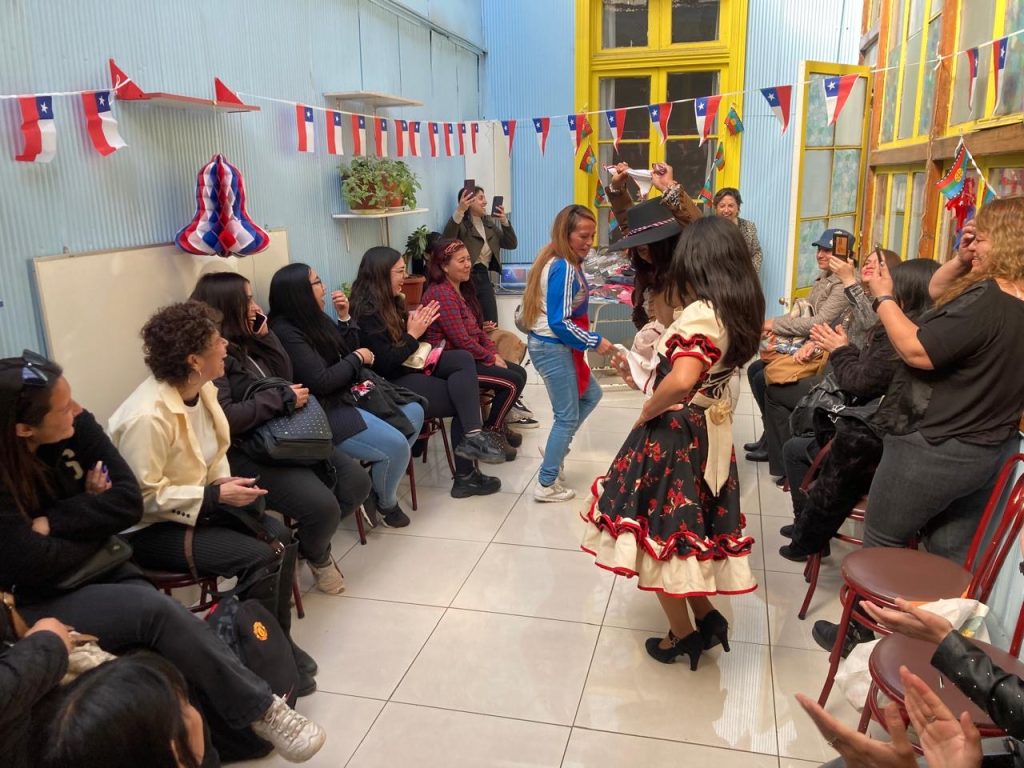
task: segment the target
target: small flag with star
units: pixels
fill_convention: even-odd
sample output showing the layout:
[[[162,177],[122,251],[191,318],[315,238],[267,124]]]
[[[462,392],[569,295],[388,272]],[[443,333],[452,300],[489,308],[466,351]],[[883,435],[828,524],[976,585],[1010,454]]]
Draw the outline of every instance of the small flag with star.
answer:
[[[620,142],[622,138],[626,119],[626,109],[622,108],[614,110],[606,110],[605,115],[611,132],[613,137],[613,146],[615,151],[618,152]]]
[[[595,166],[597,161],[591,145],[588,144],[584,152],[579,165],[579,169],[589,174]]]
[[[736,109],[735,105],[730,105],[729,109],[724,122],[730,136],[736,136],[744,131],[745,127]]]
[[[365,116],[352,114],[351,119],[351,123],[353,139],[353,155],[365,155],[366,139],[365,131],[366,125]]]
[[[507,151],[509,156],[511,155],[515,132],[516,124],[517,120],[511,119],[509,120],[501,120],[502,131],[507,143]]]
[[[21,128],[24,138],[24,148],[22,153],[16,156],[16,161],[46,163],[52,161],[56,153],[56,126],[53,118],[52,95],[33,95],[18,98],[22,120]]]
[[[771,109],[773,114],[782,125],[782,134],[784,134],[788,126],[790,115],[790,108],[792,89],[792,85],[782,85],[761,89],[761,92]]]
[[[714,156],[714,164],[716,169],[720,171],[724,168],[725,163],[724,154],[724,149],[720,143]]]
[[[314,153],[314,132],[313,111],[310,107],[300,104],[296,105],[296,118],[298,142],[298,151],[301,153]]]
[[[699,145],[702,145],[715,130],[717,123],[717,113],[721,99],[721,95],[695,98],[694,107],[697,132],[700,137]]]
[[[828,120],[827,124],[832,125],[836,122],[850,95],[854,84],[859,76],[855,74],[826,77],[822,80]]]
[[[545,151],[546,143],[550,128],[550,117],[541,117],[539,118],[533,118],[533,123],[535,130],[539,147],[542,155]]]
[[[975,88],[978,74],[978,62],[979,50],[977,46],[964,51],[968,61],[968,109],[972,111]]]
[[[410,157],[420,157],[420,146],[419,142],[420,132],[420,121],[410,121],[408,124],[408,144]]]
[[[118,125],[113,116],[110,106],[110,91],[94,91],[82,93],[82,100],[87,119],[87,130],[91,141],[95,149],[103,156],[107,156],[127,145],[121,137],[118,130]]]
[[[328,155],[344,155],[342,132],[342,115],[339,111],[327,110],[325,114],[327,145]]]
[[[405,156],[405,139],[408,129],[408,122],[405,120],[401,120],[395,119],[395,133],[396,157],[401,158]]]
[[[668,124],[672,109],[672,102],[666,102],[664,103],[648,105],[651,122],[659,127],[663,143],[667,140],[668,132]]]
[[[454,132],[454,127],[453,123],[444,123],[444,140],[445,152],[448,157],[454,156],[453,144]]]
[[[467,123],[461,121],[458,125],[458,155],[466,155],[466,150],[465,141],[467,134]]]
[[[583,138],[582,131],[585,119],[585,115],[579,113],[577,114],[571,114],[567,116],[568,129],[573,143],[574,154],[578,152]]]
[[[384,158],[388,157],[388,138],[387,119],[380,117],[373,118],[374,126],[374,136],[375,150],[378,157]]]
[[[439,139],[440,127],[438,122],[428,122],[428,135],[431,157],[437,157],[438,155]]]
[[[478,136],[480,127],[478,122],[470,122],[470,143],[471,153],[475,155],[478,153]]]
[[[995,96],[995,101],[994,110],[998,108],[1001,100],[1001,88],[1002,76],[1006,62],[1008,37],[1004,37],[993,41],[992,47],[993,65],[993,80]]]

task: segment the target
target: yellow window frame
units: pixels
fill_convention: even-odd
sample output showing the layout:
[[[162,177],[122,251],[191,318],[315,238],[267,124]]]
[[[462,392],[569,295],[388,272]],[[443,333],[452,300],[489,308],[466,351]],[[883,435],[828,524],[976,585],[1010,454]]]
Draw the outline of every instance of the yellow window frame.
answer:
[[[991,73],[986,82],[986,89],[983,95],[985,106],[983,117],[961,123],[951,123],[956,80],[968,65],[965,54],[959,53],[955,57],[947,108],[947,124],[945,128],[945,136],[954,136],[982,128],[989,128],[1018,123],[1022,121],[1022,113],[1019,112],[996,116],[991,114],[995,107],[995,88]],[[994,40],[1002,37],[1006,33],[1005,24],[1006,9],[1009,0],[995,0],[993,27],[991,39]],[[958,50],[964,11],[963,4],[967,0],[962,0],[954,35],[954,50]]]
[[[717,71],[719,75],[718,93],[733,94],[722,99],[717,118],[716,132],[708,137],[721,141],[726,159],[725,169],[717,172],[717,186],[738,186],[741,155],[741,136],[730,137],[724,127],[724,120],[730,106],[734,105],[742,117],[748,0],[721,0],[719,16],[719,40],[710,42],[678,44],[666,43],[671,33],[671,0],[650,0],[649,9],[659,11],[649,13],[648,41],[666,42],[664,46],[604,49],[600,47],[602,0],[577,0],[575,95],[577,110],[590,113],[594,134],[591,140],[599,158],[601,145],[612,143],[597,138],[600,134],[598,121],[605,121],[604,115],[599,113],[599,82],[601,78],[651,76],[651,103],[663,101],[667,92],[668,74],[702,71]],[[596,211],[593,201],[599,172],[596,168],[590,175],[578,169],[578,155],[573,162],[575,201]],[[656,125],[649,124],[649,162],[665,162],[665,148]],[[696,135],[670,135],[667,140],[694,139]],[[673,109],[693,109],[692,102],[673,105]],[[643,143],[643,140],[623,140],[623,143]]]
[[[903,3],[899,10],[902,15],[900,48],[900,56],[896,69],[885,73],[885,78],[895,75],[897,79],[893,120],[893,141],[881,142],[882,121],[879,120],[878,147],[886,148],[907,146],[927,141],[928,133],[919,133],[923,94],[923,85],[927,67],[935,67],[934,63],[929,64],[929,41],[928,30],[930,23],[942,9],[942,0],[921,0],[927,4],[924,13],[924,21],[919,43],[918,72],[914,85],[915,89],[914,115],[911,136],[899,139],[899,130],[903,101],[903,94],[906,81],[905,75],[911,4],[910,0],[892,0]],[[887,52],[879,51],[881,61],[877,66],[886,66]],[[884,99],[885,88],[884,82],[879,94]]]
[[[926,180],[923,194],[926,198],[929,193],[927,182],[927,171],[924,164],[887,167],[875,173],[874,194],[869,211],[873,217],[876,208],[880,191],[884,191],[885,208],[883,214],[882,232],[880,234],[872,230],[872,248],[877,244],[887,247],[891,230],[893,212],[891,204],[894,179],[898,176],[906,176],[906,188],[904,210],[904,224],[901,242],[894,249],[903,260],[918,258],[918,254],[908,252],[910,232],[910,218],[914,205],[913,181],[915,174],[924,174]],[[921,230],[922,234],[927,230],[926,222],[922,221]],[[928,258],[935,258],[934,250],[937,246],[933,243],[933,252]],[[861,254],[869,253],[865,248],[861,248]]]
[[[997,168],[1024,168],[1024,153],[1014,153],[1016,154],[988,156],[975,159],[987,183],[989,175],[992,169]],[[978,208],[982,208],[982,202],[984,195],[983,190],[979,189],[978,194]]]

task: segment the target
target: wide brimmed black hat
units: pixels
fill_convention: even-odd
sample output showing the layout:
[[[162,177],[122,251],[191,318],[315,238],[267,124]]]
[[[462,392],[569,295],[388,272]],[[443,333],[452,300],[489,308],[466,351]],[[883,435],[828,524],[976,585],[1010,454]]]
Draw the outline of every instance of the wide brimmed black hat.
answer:
[[[630,208],[627,213],[628,228],[624,237],[609,246],[616,250],[624,250],[642,245],[647,245],[664,240],[679,234],[683,229],[673,215],[658,199],[643,202]]]

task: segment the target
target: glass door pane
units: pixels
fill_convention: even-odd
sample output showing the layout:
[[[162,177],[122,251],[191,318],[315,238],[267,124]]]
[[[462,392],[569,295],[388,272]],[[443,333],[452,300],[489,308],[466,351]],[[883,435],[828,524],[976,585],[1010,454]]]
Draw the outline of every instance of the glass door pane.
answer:
[[[602,48],[643,47],[648,46],[648,0],[603,0],[602,19]]]
[[[908,237],[906,253],[900,255],[905,259],[914,259],[919,257],[919,248],[923,222],[925,195],[925,174],[921,172],[912,174],[911,204]]]
[[[886,247],[903,256],[903,237],[905,221],[907,182],[907,175],[902,173],[893,175],[891,201],[889,212],[889,226]]]
[[[718,39],[719,27],[720,0],[672,0],[671,18],[672,44],[683,43],[713,41]]]
[[[651,163],[650,154],[650,119],[646,109],[627,109],[623,130],[623,137],[616,152],[613,137],[603,113],[595,116],[598,141],[598,161],[601,168],[620,162],[627,162],[631,168],[649,168]],[[651,103],[651,78],[647,76],[602,78],[598,80],[599,107],[601,111]],[[608,214],[611,208],[603,207],[598,212],[598,243],[607,245],[609,225]]]

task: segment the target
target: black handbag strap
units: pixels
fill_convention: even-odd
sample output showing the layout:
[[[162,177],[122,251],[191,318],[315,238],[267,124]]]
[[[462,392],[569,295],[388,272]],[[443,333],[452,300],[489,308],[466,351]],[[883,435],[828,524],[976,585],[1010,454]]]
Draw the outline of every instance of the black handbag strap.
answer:
[[[243,396],[243,400],[248,400],[254,397],[258,393],[270,389],[289,389],[294,385],[289,381],[281,377],[267,377],[251,383],[247,388]]]

